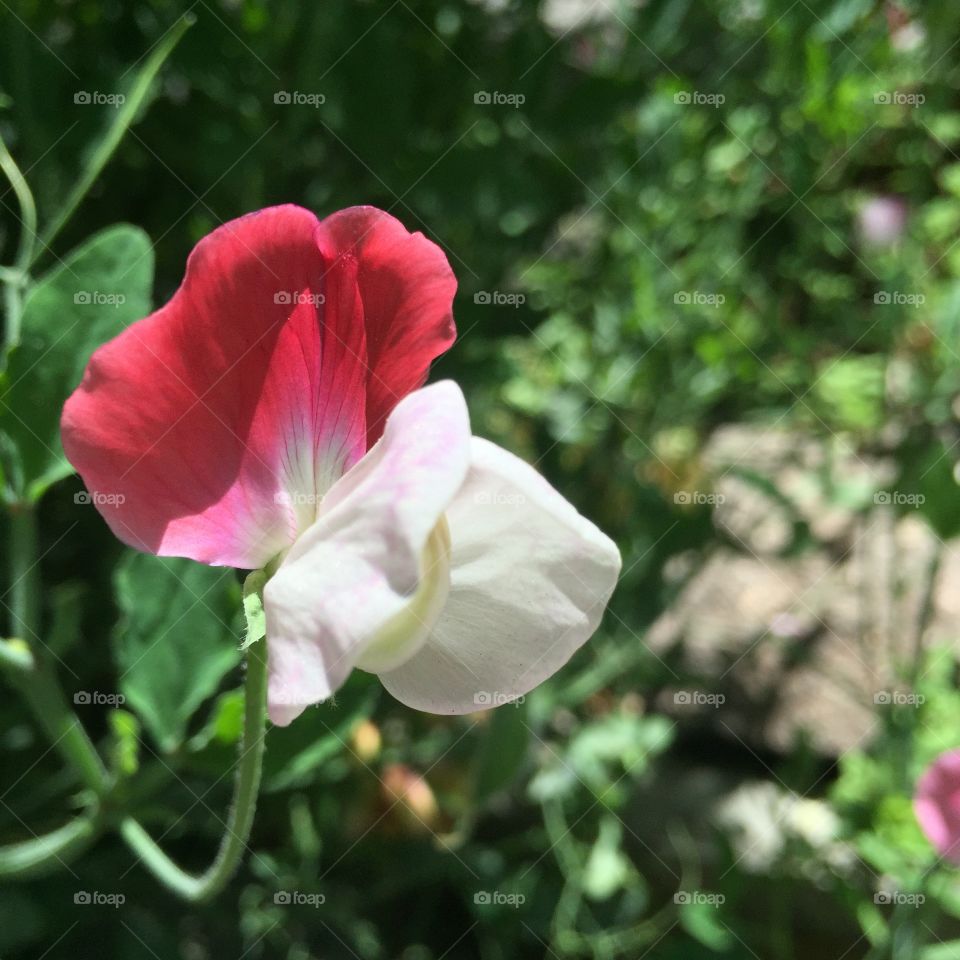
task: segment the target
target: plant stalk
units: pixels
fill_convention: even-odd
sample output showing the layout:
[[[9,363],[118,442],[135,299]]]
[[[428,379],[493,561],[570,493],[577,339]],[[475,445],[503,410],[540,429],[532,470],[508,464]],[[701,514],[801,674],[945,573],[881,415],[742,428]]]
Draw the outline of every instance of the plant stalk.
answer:
[[[197,875],[186,872],[171,859],[138,821],[130,816],[120,823],[121,836],[156,878],[170,890],[186,900],[197,902],[209,900],[226,885],[237,869],[247,845],[254,819],[262,769],[266,723],[267,655],[265,639],[251,645],[247,650],[243,738],[235,783],[233,800],[218,853],[210,867],[204,873]]]

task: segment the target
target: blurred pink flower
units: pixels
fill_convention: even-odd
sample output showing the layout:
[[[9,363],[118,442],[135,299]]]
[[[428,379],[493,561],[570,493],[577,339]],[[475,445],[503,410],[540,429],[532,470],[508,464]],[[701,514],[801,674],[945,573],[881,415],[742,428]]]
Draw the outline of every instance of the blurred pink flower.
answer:
[[[858,230],[863,241],[876,246],[890,246],[899,240],[906,226],[907,208],[903,200],[894,196],[874,196],[864,203],[858,214]]]
[[[918,781],[914,802],[915,813],[924,833],[940,855],[954,863],[960,864],[960,748],[944,752],[931,764]]]

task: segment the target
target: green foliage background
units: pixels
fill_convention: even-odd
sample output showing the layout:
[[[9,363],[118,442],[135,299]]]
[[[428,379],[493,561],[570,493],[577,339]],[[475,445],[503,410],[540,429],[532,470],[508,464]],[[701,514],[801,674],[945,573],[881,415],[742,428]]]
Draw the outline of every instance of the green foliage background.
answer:
[[[113,539],[56,452],[58,411],[93,346],[173,293],[192,244],[221,222],[264,205],[293,201],[323,214],[357,202],[382,206],[444,247],[459,279],[457,345],[434,368],[464,385],[476,431],[523,455],[621,544],[626,571],[602,630],[570,665],[519,707],[453,720],[416,715],[392,702],[366,675],[354,675],[338,703],[269,736],[264,793],[246,864],[213,905],[187,908],[163,891],[109,834],[63,870],[22,883],[0,881],[0,956],[161,957],[403,958],[636,957],[944,957],[959,955],[960,898],[952,873],[937,867],[909,812],[911,787],[922,764],[960,738],[951,654],[927,672],[927,710],[888,719],[876,743],[829,769],[806,752],[761,759],[687,737],[648,704],[671,677],[644,645],[644,631],[674,600],[663,566],[683,550],[703,559],[722,539],[708,509],[679,506],[674,494],[710,484],[699,453],[718,425],[753,422],[812,432],[898,463],[897,489],[924,491],[923,515],[942,538],[960,532],[955,480],[960,299],[960,64],[957,7],[946,0],[897,5],[864,0],[650,0],[644,3],[413,2],[199,0],[188,9],[197,18],[164,67],[143,110],[75,215],[39,258],[0,400],[0,460],[7,504],[39,498],[44,632],[67,690],[123,693],[125,708],[77,707],[125,786],[122,798],[185,864],[202,868],[213,854],[225,812],[239,723],[239,586],[227,573],[131,556]],[[43,223],[52,221],[116,114],[112,106],[75,103],[78,92],[125,93],[186,6],[160,0],[14,0],[0,6],[0,132],[32,185]],[[690,811],[663,802],[677,765],[740,766],[830,801],[861,861],[852,871],[811,875],[812,851],[759,883]],[[83,797],[14,694],[1,700],[0,841],[54,829]],[[873,196],[896,196],[908,213],[895,245],[867,244],[857,231],[858,210]],[[79,311],[64,261],[96,289],[128,291],[124,307]],[[879,909],[873,895],[877,874],[927,898],[922,911]],[[0,190],[0,262],[12,262],[18,234],[17,204]],[[122,908],[74,905],[77,890],[124,894]],[[723,905],[675,904],[675,890],[720,890]],[[276,902],[278,890],[324,895],[323,906]],[[274,102],[281,91],[323,95],[318,107]],[[480,92],[523,95],[522,105],[476,102]],[[521,906],[483,903],[487,890],[524,896]],[[550,18],[583,6],[595,14],[559,24]],[[812,547],[811,532],[798,525],[792,551]],[[905,23],[923,35],[913,48],[897,39]]]

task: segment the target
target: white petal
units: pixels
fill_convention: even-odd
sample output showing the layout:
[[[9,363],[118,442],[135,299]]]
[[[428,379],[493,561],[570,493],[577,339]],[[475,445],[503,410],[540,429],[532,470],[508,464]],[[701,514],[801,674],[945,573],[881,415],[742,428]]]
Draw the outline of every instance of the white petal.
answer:
[[[445,600],[449,584],[448,553],[443,513],[465,480],[470,458],[469,418],[462,393],[454,383],[445,381],[412,393],[398,404],[388,419],[382,439],[329,492],[319,510],[317,521],[298,539],[266,587],[264,597],[269,654],[268,713],[275,724],[286,725],[308,706],[329,697],[366,654],[374,668],[391,668],[423,643]]]
[[[450,595],[433,631],[420,651],[400,667],[380,675],[383,683],[394,696],[411,707],[435,713],[464,713],[506,702],[528,692],[559,669],[595,631],[618,578],[621,562],[618,547],[546,482],[535,470],[508,452],[484,440],[472,438],[470,470],[464,485],[446,512],[453,547]]]

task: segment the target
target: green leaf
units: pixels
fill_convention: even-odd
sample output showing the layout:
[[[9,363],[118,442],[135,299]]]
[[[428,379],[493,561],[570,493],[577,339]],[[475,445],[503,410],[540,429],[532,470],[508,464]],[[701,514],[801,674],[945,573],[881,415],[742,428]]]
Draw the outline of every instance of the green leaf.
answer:
[[[266,635],[266,623],[262,597],[262,592],[267,580],[266,574],[261,570],[251,572],[245,581],[243,588],[243,607],[246,625],[246,633],[241,649],[245,650],[254,643],[264,639]]]
[[[949,539],[960,533],[960,513],[957,509],[960,491],[955,475],[954,452],[942,444],[935,444],[916,472],[918,476],[917,485],[920,492],[919,510],[926,518],[933,529],[941,539]]]
[[[509,786],[515,779],[526,757],[531,733],[526,721],[526,705],[524,700],[513,704],[505,704],[494,710],[484,731],[482,743],[477,754],[474,769],[473,803],[480,808],[492,795]]]
[[[881,356],[845,356],[838,359],[831,359],[822,365],[812,391],[824,406],[832,422],[844,429],[865,430],[877,428],[883,419],[883,407],[885,362]]]
[[[120,675],[120,689],[163,750],[173,750],[183,741],[189,719],[204,701],[216,692],[223,677],[238,664],[240,633],[238,617],[242,592],[231,570],[207,567],[188,560],[161,558],[131,552],[119,566],[115,578],[117,598],[124,615],[113,636],[114,655]]]
[[[243,731],[245,697],[242,689],[228,691],[219,696],[211,709],[209,718],[203,728],[190,742],[190,750],[201,751],[213,742],[222,745],[235,745],[240,743]]]
[[[51,484],[73,472],[63,453],[59,433],[59,421],[64,401],[79,383],[92,351],[150,312],[154,257],[149,239],[143,231],[128,225],[117,225],[99,232],[71,253],[29,290],[24,306],[20,343],[9,352],[0,390],[0,432],[13,441],[19,454],[16,461],[21,477],[5,476],[7,485],[16,485],[15,495],[35,502]]]

